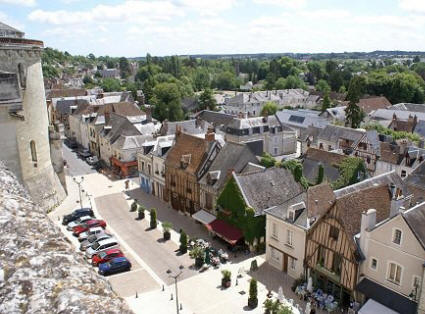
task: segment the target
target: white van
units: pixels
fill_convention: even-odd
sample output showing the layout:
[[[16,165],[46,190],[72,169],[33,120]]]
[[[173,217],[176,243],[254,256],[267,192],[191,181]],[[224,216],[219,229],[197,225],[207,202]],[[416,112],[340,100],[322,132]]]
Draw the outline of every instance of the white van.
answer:
[[[119,244],[115,238],[111,238],[103,240],[102,240],[98,242],[96,241],[91,247],[87,248],[86,253],[85,253],[87,258],[92,258],[93,255],[109,249],[118,248],[119,248]]]
[[[78,238],[79,242],[81,242],[87,239],[89,237],[87,236],[94,235],[98,234],[105,231],[104,230],[102,227],[101,227],[93,227],[86,231],[81,233]]]

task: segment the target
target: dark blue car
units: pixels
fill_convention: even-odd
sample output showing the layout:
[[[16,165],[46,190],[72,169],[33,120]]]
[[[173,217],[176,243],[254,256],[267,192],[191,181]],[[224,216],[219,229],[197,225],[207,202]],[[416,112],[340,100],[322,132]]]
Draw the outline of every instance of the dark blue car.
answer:
[[[129,271],[131,268],[131,264],[129,260],[125,257],[116,257],[118,258],[114,258],[108,262],[100,264],[98,272],[102,275],[107,275],[121,272],[125,271]]]
[[[94,217],[94,214],[91,208],[82,208],[76,210],[70,214],[69,215],[65,215],[63,218],[62,224],[65,225],[66,225],[71,222],[76,220],[81,217],[86,216],[90,216]]]

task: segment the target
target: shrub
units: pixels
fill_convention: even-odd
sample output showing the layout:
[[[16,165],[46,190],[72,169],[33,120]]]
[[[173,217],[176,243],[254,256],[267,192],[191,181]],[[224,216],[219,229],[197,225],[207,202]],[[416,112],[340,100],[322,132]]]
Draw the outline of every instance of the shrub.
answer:
[[[144,210],[145,210],[143,206],[139,206],[137,210],[138,212],[138,219],[144,219],[145,215]]]
[[[198,268],[202,266],[204,264],[205,260],[205,253],[204,249],[198,246],[197,246],[191,250],[189,254],[190,257],[195,259],[195,266]]]
[[[164,240],[169,240],[171,236],[170,230],[172,227],[172,223],[168,222],[163,222],[162,225],[163,230],[163,234]]]
[[[250,268],[251,271],[255,271],[258,270],[258,266],[257,261],[255,258],[254,260],[252,260]]]
[[[187,251],[187,237],[186,233],[182,230],[180,234],[180,245],[179,249],[182,254],[185,254]]]
[[[223,285],[221,286],[226,288],[230,286],[231,282],[231,272],[228,270],[222,270],[222,281],[221,284]]]
[[[257,294],[258,294],[257,287],[257,282],[253,277],[250,281],[249,296],[248,301],[248,305],[250,308],[254,308],[257,307],[258,303],[258,299]]]
[[[135,212],[137,209],[138,205],[135,199],[131,205],[130,211],[133,212]]]
[[[150,211],[150,227],[151,229],[155,229],[157,226],[157,216],[156,211],[153,207]]]

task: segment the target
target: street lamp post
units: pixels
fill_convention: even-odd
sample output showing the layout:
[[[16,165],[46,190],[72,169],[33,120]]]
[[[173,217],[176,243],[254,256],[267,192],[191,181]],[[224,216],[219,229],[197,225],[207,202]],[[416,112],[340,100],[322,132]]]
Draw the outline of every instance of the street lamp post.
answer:
[[[73,181],[78,185],[79,191],[80,208],[82,208],[82,202],[81,185],[84,180],[84,178],[82,175],[80,180],[78,180],[74,177],[73,176]]]
[[[174,275],[173,276],[171,269],[167,270],[167,274],[169,274],[169,277],[173,278],[175,283],[176,303],[176,312],[177,314],[181,313],[179,311],[178,291],[178,287],[177,285],[178,277],[184,272],[182,271],[184,267],[181,265],[179,266],[180,272]]]

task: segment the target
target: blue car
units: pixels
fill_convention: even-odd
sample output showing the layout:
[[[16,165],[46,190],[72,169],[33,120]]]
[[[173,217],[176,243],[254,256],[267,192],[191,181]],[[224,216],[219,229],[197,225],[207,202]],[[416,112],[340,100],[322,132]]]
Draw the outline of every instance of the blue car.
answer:
[[[131,264],[129,260],[125,257],[117,257],[105,263],[100,264],[98,272],[102,275],[107,275],[121,272],[125,271],[129,271],[131,268]]]
[[[70,214],[69,215],[65,215],[63,218],[62,224],[65,225],[66,225],[71,222],[76,220],[81,217],[86,216],[90,216],[94,217],[94,214],[91,208],[82,208],[76,210]]]

